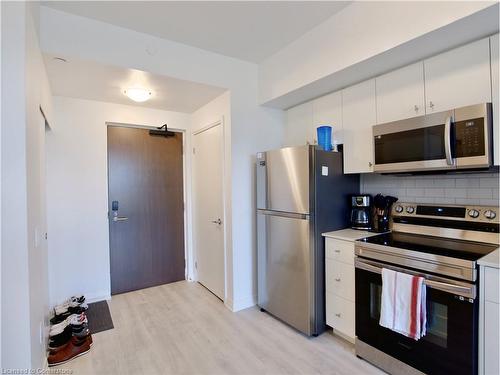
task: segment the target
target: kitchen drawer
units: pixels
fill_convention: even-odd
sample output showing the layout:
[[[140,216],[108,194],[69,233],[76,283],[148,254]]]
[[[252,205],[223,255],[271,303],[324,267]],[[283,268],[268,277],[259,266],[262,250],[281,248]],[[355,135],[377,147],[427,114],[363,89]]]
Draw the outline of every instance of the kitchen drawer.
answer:
[[[326,261],[326,281],[327,283],[326,288],[329,292],[354,302],[355,294],[355,273],[354,266],[340,262],[329,260]]]
[[[500,270],[495,268],[485,267],[484,277],[484,281],[485,300],[497,303],[500,303],[499,296],[499,287],[500,277],[499,279]]]
[[[352,242],[330,238],[326,238],[326,258],[328,258],[350,264],[354,265],[354,243]]]
[[[349,338],[354,339],[355,335],[355,303],[342,298],[330,293],[326,293],[326,315],[327,325],[333,328]]]

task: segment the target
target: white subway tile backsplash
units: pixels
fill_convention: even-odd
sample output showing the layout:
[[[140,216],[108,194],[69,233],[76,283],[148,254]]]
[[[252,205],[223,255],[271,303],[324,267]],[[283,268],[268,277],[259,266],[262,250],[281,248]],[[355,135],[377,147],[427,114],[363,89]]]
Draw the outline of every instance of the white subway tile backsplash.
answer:
[[[485,189],[478,188],[474,189],[469,189],[467,192],[467,198],[481,198],[492,199],[492,189]]]
[[[408,176],[392,176],[373,174],[364,174],[361,178],[361,191],[365,193],[374,194],[381,193],[385,195],[392,195],[398,197],[401,202],[480,205],[499,206],[499,173],[478,173],[476,174],[442,175]]]
[[[498,188],[499,184],[499,180],[498,177],[486,177],[488,178],[484,178],[480,179],[480,187],[483,188]]]
[[[465,198],[458,198],[455,200],[455,204],[464,205],[479,205],[481,204],[479,199]]]
[[[456,187],[474,188],[480,186],[480,179],[476,178],[465,178],[462,176],[459,177],[461,178],[457,178],[456,183]]]
[[[422,188],[407,188],[406,191],[406,196],[411,197],[416,197],[423,196],[424,194],[424,189]]]
[[[415,186],[418,187],[429,187],[433,186],[434,182],[435,181],[427,178],[421,178],[423,179],[418,179],[414,182],[416,183]]]
[[[480,199],[480,205],[489,206],[493,206],[497,207],[499,206],[499,202],[498,199]]]
[[[424,191],[424,196],[428,197],[432,197],[437,198],[446,196],[445,195],[445,190],[442,188],[426,188]]]
[[[449,189],[446,189],[446,196],[452,198],[466,198],[467,196],[467,189],[463,188],[453,188]]]
[[[448,188],[455,187],[455,179],[448,178],[444,178],[442,179],[434,179],[434,186],[437,187],[444,187]]]

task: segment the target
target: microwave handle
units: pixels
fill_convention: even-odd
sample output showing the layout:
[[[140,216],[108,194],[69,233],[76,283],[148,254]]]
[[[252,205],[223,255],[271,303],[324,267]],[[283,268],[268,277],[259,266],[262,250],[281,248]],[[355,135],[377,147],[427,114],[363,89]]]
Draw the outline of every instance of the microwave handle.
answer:
[[[444,145],[446,161],[447,165],[454,165],[454,161],[452,156],[451,143],[451,130],[452,118],[451,116],[447,116],[445,121],[444,136]]]

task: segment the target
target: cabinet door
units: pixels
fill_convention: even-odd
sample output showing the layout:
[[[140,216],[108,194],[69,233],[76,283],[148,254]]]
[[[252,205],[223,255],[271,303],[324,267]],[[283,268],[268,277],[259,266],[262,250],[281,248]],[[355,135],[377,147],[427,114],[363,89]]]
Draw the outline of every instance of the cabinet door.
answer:
[[[372,126],[376,124],[375,78],[344,89],[342,93],[343,109],[344,157],[344,173],[365,173],[373,171],[373,143]]]
[[[308,144],[314,144],[314,140],[311,136],[312,120],[312,102],[308,102],[287,110],[287,122],[285,132],[285,146],[299,146]]]
[[[500,135],[499,112],[499,93],[500,89],[499,84],[499,68],[500,70],[499,61],[499,33],[490,38],[491,54],[491,71],[492,93],[493,115],[493,134],[494,156],[494,165],[500,165]]]
[[[425,114],[424,81],[423,62],[419,62],[375,78],[376,80],[377,123],[383,123],[419,116]]]
[[[484,322],[485,326],[484,341],[484,374],[487,375],[500,374],[499,355],[500,350],[499,341],[499,333],[500,329],[499,324],[499,304],[487,301],[485,301],[485,311]]]
[[[317,133],[316,128],[323,125],[333,126],[332,143],[338,144],[343,143],[342,122],[342,97],[341,90],[319,98],[313,101],[313,125],[312,129],[313,135],[313,139],[317,141]]]
[[[489,46],[489,39],[486,38],[449,51],[431,58],[424,61],[426,100],[426,113],[438,112],[458,107],[472,105],[491,101],[490,61]]]

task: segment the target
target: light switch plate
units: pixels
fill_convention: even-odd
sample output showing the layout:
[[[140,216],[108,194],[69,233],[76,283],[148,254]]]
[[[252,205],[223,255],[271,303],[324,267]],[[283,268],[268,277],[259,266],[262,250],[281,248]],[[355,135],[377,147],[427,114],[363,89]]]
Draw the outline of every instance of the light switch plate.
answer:
[[[322,176],[328,176],[328,166],[322,166],[321,172]]]

